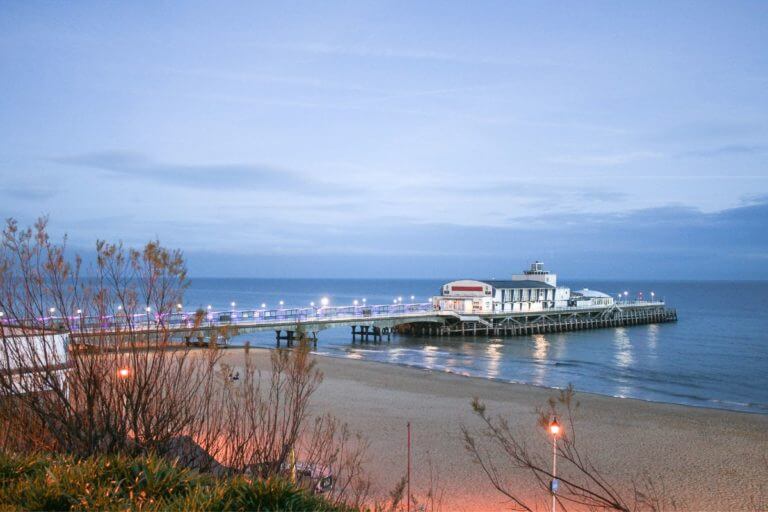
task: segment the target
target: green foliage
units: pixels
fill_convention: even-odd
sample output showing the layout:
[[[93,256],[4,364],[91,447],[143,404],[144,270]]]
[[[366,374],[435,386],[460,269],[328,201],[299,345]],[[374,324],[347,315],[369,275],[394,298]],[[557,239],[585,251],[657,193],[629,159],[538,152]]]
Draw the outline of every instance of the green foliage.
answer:
[[[69,456],[47,455],[13,456],[0,453],[0,512],[27,510],[85,510],[186,511],[305,511],[349,511],[349,509],[331,504],[281,479],[253,480],[241,476],[217,478],[184,468],[156,457],[132,458],[118,455],[77,459]]]

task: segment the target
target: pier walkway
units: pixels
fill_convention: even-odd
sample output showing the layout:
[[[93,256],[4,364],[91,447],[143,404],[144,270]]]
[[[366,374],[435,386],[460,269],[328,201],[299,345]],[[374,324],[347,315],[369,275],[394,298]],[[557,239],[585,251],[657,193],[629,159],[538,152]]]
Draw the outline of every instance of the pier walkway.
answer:
[[[77,317],[57,320],[67,323],[73,336],[87,343],[88,338],[122,332],[143,333],[164,332],[181,341],[206,343],[205,339],[224,339],[234,335],[274,330],[277,346],[283,339],[291,346],[300,331],[316,343],[318,332],[329,328],[350,327],[353,340],[380,342],[394,333],[422,336],[480,335],[485,336],[514,336],[628,325],[677,321],[677,311],[666,307],[663,301],[634,301],[618,303],[608,306],[553,308],[539,311],[479,313],[468,314],[438,310],[430,303],[359,306],[268,309],[199,310],[194,312],[181,311],[161,316],[152,313],[133,315],[117,315],[101,317]]]

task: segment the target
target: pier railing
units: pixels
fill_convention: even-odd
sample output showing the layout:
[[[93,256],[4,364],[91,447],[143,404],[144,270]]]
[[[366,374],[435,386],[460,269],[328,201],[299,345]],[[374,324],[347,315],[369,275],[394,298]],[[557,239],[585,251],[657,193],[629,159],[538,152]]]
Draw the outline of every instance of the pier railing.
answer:
[[[332,323],[359,320],[391,319],[445,314],[491,316],[518,314],[539,314],[577,312],[593,309],[607,309],[614,305],[595,305],[573,306],[527,311],[480,311],[468,312],[457,310],[437,310],[432,303],[400,303],[385,305],[366,305],[289,308],[267,308],[184,311],[180,310],[170,313],[159,314],[155,312],[129,314],[123,313],[99,316],[76,315],[72,316],[54,316],[36,319],[31,325],[44,325],[54,328],[61,328],[76,333],[90,333],[116,331],[142,331],[164,329],[181,329],[208,328],[220,326],[277,326],[289,323]],[[646,301],[636,300],[615,302],[616,307],[665,307],[664,301]],[[0,322],[8,324],[22,322],[4,318],[0,318]]]
[[[403,303],[388,305],[368,305],[329,307],[288,308],[274,309],[262,308],[252,309],[206,310],[191,312],[180,311],[160,314],[152,312],[131,314],[116,314],[96,316],[75,315],[71,316],[53,316],[36,319],[35,325],[47,325],[53,328],[64,328],[73,332],[136,331],[163,329],[176,329],[223,326],[283,324],[287,322],[327,322],[348,320],[419,316],[436,311],[431,303]],[[8,324],[24,322],[5,318],[0,321]]]

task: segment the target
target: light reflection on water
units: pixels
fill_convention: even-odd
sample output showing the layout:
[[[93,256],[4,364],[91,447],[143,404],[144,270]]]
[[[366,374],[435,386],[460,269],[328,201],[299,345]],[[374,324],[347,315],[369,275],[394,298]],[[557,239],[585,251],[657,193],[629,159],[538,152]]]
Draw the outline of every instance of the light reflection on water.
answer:
[[[483,337],[423,338],[393,337],[391,343],[373,344],[352,344],[349,329],[331,329],[320,332],[318,350],[325,355],[420,367],[466,375],[561,388],[571,383],[577,390],[616,396],[625,396],[650,400],[768,413],[768,338],[768,318],[763,309],[768,300],[768,287],[763,283],[635,283],[635,289],[653,289],[677,307],[680,319],[677,323],[603,329],[555,334],[502,338],[500,342]],[[228,304],[231,299],[244,304],[285,300],[286,304],[302,304],[328,293],[336,304],[362,297],[385,304],[393,299],[384,294],[377,300],[371,291],[385,289],[389,295],[425,295],[439,289],[440,282],[367,281],[347,280],[311,281],[271,280],[206,282],[188,302]],[[274,333],[262,333],[233,339],[234,344],[250,341],[257,346],[274,347]],[[594,289],[613,291],[628,288],[624,284],[590,283],[583,284]],[[293,294],[268,295],[274,289],[294,289]]]
[[[628,330],[626,327],[621,327],[614,330],[614,338],[615,354],[614,358],[617,365],[621,368],[629,368],[634,362],[632,351],[632,346]]]

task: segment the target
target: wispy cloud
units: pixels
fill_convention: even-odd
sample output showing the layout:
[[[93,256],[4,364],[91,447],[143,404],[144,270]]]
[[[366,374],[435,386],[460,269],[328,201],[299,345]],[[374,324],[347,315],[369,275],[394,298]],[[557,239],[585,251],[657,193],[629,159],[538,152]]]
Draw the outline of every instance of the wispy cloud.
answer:
[[[680,153],[677,157],[684,158],[703,158],[727,156],[750,155],[760,154],[768,151],[768,146],[764,145],[729,144],[710,148],[689,151]]]
[[[7,187],[5,186],[0,189],[0,194],[8,198],[13,198],[23,200],[46,200],[55,196],[56,194],[55,190],[44,188],[37,186],[15,186]]]
[[[588,166],[618,166],[638,161],[662,158],[664,154],[659,152],[651,151],[633,151],[629,152],[583,155],[566,155],[551,157],[544,159],[547,163],[567,165]]]
[[[258,44],[259,47],[286,51],[291,51],[321,55],[341,56],[373,58],[402,59],[421,61],[431,61],[476,64],[498,64],[506,62],[492,57],[480,55],[461,55],[437,51],[360,45],[339,45],[316,42],[304,42],[306,43]]]
[[[54,162],[65,165],[98,169],[105,171],[117,176],[150,180],[165,184],[203,189],[253,189],[283,190],[293,192],[322,191],[326,192],[338,191],[347,187],[319,181],[293,170],[261,164],[192,164],[160,162],[140,153],[120,151],[105,151],[53,158]]]

